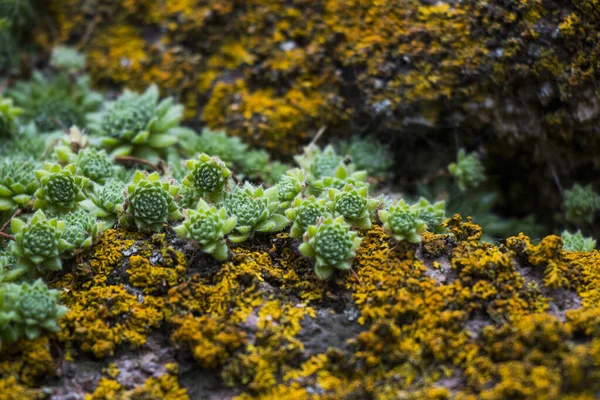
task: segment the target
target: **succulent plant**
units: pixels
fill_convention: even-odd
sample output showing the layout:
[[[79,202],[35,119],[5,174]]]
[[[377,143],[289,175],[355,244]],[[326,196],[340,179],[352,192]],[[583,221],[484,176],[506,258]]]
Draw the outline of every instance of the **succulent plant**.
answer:
[[[594,250],[596,247],[596,242],[593,238],[589,238],[583,237],[580,230],[575,233],[571,233],[565,230],[560,237],[563,243],[563,250],[568,251],[582,251],[586,252]]]
[[[247,182],[243,187],[239,187],[232,193],[227,194],[225,201],[225,205],[228,215],[237,219],[235,229],[227,237],[233,242],[241,242],[249,238],[254,231],[263,232],[274,232],[279,231],[285,228],[289,222],[285,216],[275,213],[278,205],[276,188],[271,188],[265,191],[262,186],[256,187]]]
[[[197,198],[204,198],[214,202],[222,200],[226,188],[229,182],[231,176],[231,172],[221,160],[215,156],[211,157],[204,153],[199,155],[197,160],[187,160],[186,166],[190,172],[182,181],[182,185],[186,186],[194,190]]]
[[[236,225],[236,217],[227,217],[227,211],[223,208],[217,209],[209,205],[203,200],[199,200],[196,210],[189,209],[184,211],[186,218],[182,224],[173,229],[182,238],[195,241],[202,251],[210,254],[218,260],[225,260],[228,256],[228,250],[224,238]]]
[[[43,170],[36,170],[35,175],[40,187],[35,193],[34,209],[49,209],[61,212],[67,211],[74,208],[82,201],[86,198],[84,190],[89,184],[89,179],[75,174],[77,169],[76,165],[72,163],[62,168],[59,164],[45,163]]]
[[[566,190],[564,193],[564,204],[567,211],[566,217],[570,221],[576,223],[586,222],[591,223],[595,217],[595,213],[600,209],[600,197],[594,190],[591,185],[582,186],[576,183],[571,190]]]
[[[73,84],[67,75],[62,74],[52,78],[46,78],[37,70],[29,81],[17,82],[8,92],[8,96],[14,99],[16,104],[23,109],[23,117],[26,122],[35,122],[38,131],[42,133],[55,131],[75,125],[82,126],[85,120],[86,114],[97,110],[103,101],[103,97],[89,88],[89,76],[79,76]]]
[[[173,104],[173,98],[166,98],[159,103],[159,92],[156,85],[152,85],[142,95],[125,89],[117,100],[108,103],[103,111],[87,115],[88,127],[100,137],[97,144],[110,150],[111,155],[130,155],[155,162],[160,158],[165,158],[167,147],[172,146],[178,141],[178,136],[175,132],[183,115],[183,105]]]
[[[300,238],[307,230],[310,225],[315,225],[319,219],[324,219],[331,216],[330,210],[327,208],[325,199],[317,199],[313,196],[311,196],[306,198],[296,197],[290,206],[292,206],[285,211],[286,216],[292,221],[290,236],[293,238]]]
[[[284,174],[276,185],[278,200],[280,209],[287,209],[295,198],[301,194],[306,184],[305,181],[304,171],[300,169],[294,169],[288,171],[285,175]]]
[[[88,146],[77,154],[76,163],[78,171],[83,176],[97,183],[103,183],[108,179],[112,177],[114,172],[114,162],[107,154],[105,150],[97,150]]]
[[[34,172],[38,164],[32,159],[16,157],[3,157],[0,161],[0,212],[15,209],[19,207],[26,207],[30,202],[38,186],[36,181]]]
[[[409,206],[404,200],[400,200],[395,206],[391,206],[388,210],[379,210],[379,217],[383,223],[384,232],[385,231],[398,241],[406,240],[412,243],[419,243],[421,240],[421,235],[426,229],[426,223],[419,218],[419,210],[417,206]]]
[[[38,279],[32,284],[25,283],[21,284],[6,283],[0,285],[0,347],[13,343],[22,337],[32,340],[38,338],[43,331],[56,332],[60,330],[57,320],[68,312],[68,308],[59,304],[59,290],[50,290],[42,280]]]
[[[0,138],[5,139],[12,138],[16,133],[18,129],[18,125],[17,118],[22,114],[23,110],[13,105],[13,100],[9,98],[2,98],[0,95]]]
[[[477,187],[486,180],[485,171],[483,166],[476,153],[467,154],[464,149],[460,149],[457,155],[457,160],[455,163],[451,163],[448,167],[449,172],[454,176],[461,190],[465,190]]]
[[[58,69],[63,70],[70,72],[76,72],[85,69],[85,55],[79,52],[73,48],[65,46],[58,46],[53,48],[51,56],[50,63],[53,67]]]
[[[121,181],[117,179],[110,179],[102,185],[93,184],[93,188],[88,194],[88,198],[81,202],[81,206],[103,220],[105,227],[111,227],[116,224],[119,214],[122,210],[125,199],[124,193],[126,185]]]
[[[64,241],[60,239],[65,229],[65,225],[64,221],[53,219],[48,219],[42,210],[38,210],[27,223],[17,217],[11,220],[11,229],[14,236],[15,240],[11,242],[9,248],[16,261],[16,267],[20,268],[24,268],[30,271],[38,270],[43,272],[49,270],[60,270],[62,266],[61,260],[59,256],[61,252],[68,248],[68,244]]]
[[[425,198],[421,197],[416,205],[418,212],[418,218],[424,222],[427,226],[427,230],[438,233],[441,233],[444,229],[441,225],[445,218],[445,201],[439,201],[432,204]]]
[[[366,186],[355,188],[351,185],[347,185],[341,190],[330,188],[328,192],[329,201],[327,204],[334,216],[342,216],[347,223],[353,226],[363,229],[367,229],[371,227],[371,215],[380,202],[376,199],[372,199],[368,197],[368,190]]]
[[[174,199],[178,192],[178,187],[160,181],[160,175],[156,172],[148,175],[138,170],[133,178],[132,183],[127,186],[128,200],[127,216],[129,221],[134,222],[138,229],[160,232],[164,223],[181,218],[182,215]]]
[[[337,168],[332,176],[327,176],[320,179],[308,181],[308,194],[319,196],[324,192],[330,188],[341,190],[347,185],[350,185],[356,188],[360,187],[367,186],[367,171],[353,171],[353,166],[349,166],[342,164],[337,167]]]
[[[328,218],[319,222],[317,225],[310,225],[304,236],[304,241],[299,248],[302,254],[308,257],[316,257],[315,270],[316,274],[319,279],[328,279],[336,269],[345,270],[350,270],[351,263],[362,240],[357,237],[357,233],[350,230],[350,226],[344,222],[343,216],[335,219]]]
[[[389,176],[392,167],[394,163],[393,154],[388,147],[383,145],[374,137],[367,137],[353,136],[350,141],[340,143],[341,153],[350,156],[353,164],[360,170],[366,170],[370,176],[378,178],[385,178]]]
[[[343,164],[344,158],[336,152],[332,145],[328,145],[322,150],[316,146],[310,149],[305,149],[304,154],[294,157],[295,162],[310,175],[310,179],[318,179],[334,175],[338,167]]]
[[[64,250],[75,253],[82,249],[88,248],[92,245],[94,240],[103,229],[104,225],[104,221],[97,221],[96,215],[82,208],[78,208],[61,215],[60,219],[64,221],[65,225],[65,229],[62,233],[60,238],[68,244]]]

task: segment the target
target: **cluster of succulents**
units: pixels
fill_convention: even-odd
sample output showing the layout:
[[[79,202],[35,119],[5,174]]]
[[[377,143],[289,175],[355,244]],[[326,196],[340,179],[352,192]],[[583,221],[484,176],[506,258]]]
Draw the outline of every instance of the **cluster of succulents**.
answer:
[[[265,151],[251,149],[238,138],[207,130],[198,136],[193,130],[180,126],[183,108],[170,98],[161,101],[155,85],[141,94],[126,90],[115,100],[107,103],[98,111],[103,97],[89,90],[85,76],[75,76],[84,67],[85,58],[70,49],[61,47],[53,52],[51,66],[60,73],[50,78],[36,72],[30,82],[19,82],[7,91],[7,99],[0,99],[0,137],[6,139],[0,162],[0,222],[8,227],[0,240],[0,342],[9,343],[22,337],[35,338],[42,330],[53,331],[57,329],[56,321],[66,310],[57,303],[57,294],[36,278],[62,268],[66,261],[90,249],[105,229],[125,227],[141,231],[160,232],[170,229],[201,251],[223,262],[230,257],[229,247],[258,235],[288,232],[301,254],[314,259],[315,275],[321,279],[328,279],[337,271],[349,271],[361,241],[359,232],[377,223],[396,241],[419,243],[424,231],[442,233],[446,210],[446,202],[423,198],[411,204],[405,199],[391,201],[372,195],[373,185],[386,176],[393,162],[390,153],[372,139],[355,138],[343,145],[340,153],[331,144],[322,149],[313,143],[295,158],[298,169],[273,161]],[[600,206],[600,198],[591,187],[576,186],[564,194],[568,220],[575,222],[591,221]],[[479,187],[486,177],[478,156],[461,151],[449,170],[462,192]],[[566,232],[562,236],[566,251],[590,251],[596,241]]]

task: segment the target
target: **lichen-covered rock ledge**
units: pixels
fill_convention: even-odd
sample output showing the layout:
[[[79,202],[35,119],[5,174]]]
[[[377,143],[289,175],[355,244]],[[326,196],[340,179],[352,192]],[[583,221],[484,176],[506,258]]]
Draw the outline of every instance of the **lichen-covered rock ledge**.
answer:
[[[523,235],[507,239],[497,246],[481,241],[481,228],[457,215],[446,221],[449,234],[423,233],[421,244],[393,243],[378,224],[360,232],[362,240],[350,273],[337,272],[330,281],[317,280],[311,262],[297,251],[299,242],[284,234],[254,238],[233,248],[234,258],[222,264],[189,246],[169,229],[164,233],[145,234],[118,229],[107,230],[91,251],[72,265],[71,273],[57,273],[50,286],[58,289],[69,312],[60,319],[61,332],[4,348],[0,356],[0,399],[108,399],[322,399],[516,399],[594,399],[600,395],[600,252],[564,252],[560,237],[548,236],[535,246]]]

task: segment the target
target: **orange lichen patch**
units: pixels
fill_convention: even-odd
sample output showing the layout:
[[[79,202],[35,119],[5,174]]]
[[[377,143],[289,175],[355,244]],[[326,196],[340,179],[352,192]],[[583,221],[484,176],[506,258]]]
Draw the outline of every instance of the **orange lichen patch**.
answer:
[[[96,389],[93,393],[85,395],[85,400],[140,400],[144,399],[161,400],[190,400],[186,390],[180,387],[177,377],[177,364],[167,364],[167,373],[159,377],[151,377],[147,379],[143,385],[137,386],[132,389],[127,389],[120,384],[117,380],[105,378],[101,378]]]
[[[107,278],[112,271],[123,263],[123,251],[127,250],[134,244],[136,239],[142,238],[141,234],[124,230],[108,229],[102,236],[93,249],[88,263],[79,267],[82,279],[86,275],[92,275],[92,282],[83,283],[83,287],[90,287],[91,285],[104,284]],[[89,265],[89,271],[86,271],[86,265]]]
[[[106,31],[97,33],[90,42],[88,56],[89,57],[88,64],[92,72],[98,79],[107,80],[124,83],[138,89],[141,85],[131,79],[140,75],[143,67],[149,60],[148,49],[147,45],[140,32],[136,27],[129,25],[116,25],[109,27]]]
[[[222,375],[225,382],[229,384],[240,383],[257,392],[265,392],[277,384],[277,377],[290,371],[289,364],[300,357],[304,349],[303,343],[294,337],[301,331],[301,321],[306,317],[315,317],[314,310],[309,307],[298,307],[287,304],[283,304],[278,300],[269,300],[259,310],[256,336],[253,344],[249,344],[244,353],[236,353],[232,359],[224,368]]]
[[[443,255],[446,255],[449,250],[449,245],[450,235],[446,234],[436,234],[429,232],[424,232],[422,235],[422,246],[423,250],[427,256],[433,258],[437,258]]]
[[[243,323],[255,308],[263,302],[262,295],[257,289],[262,281],[257,261],[254,257],[261,258],[260,254],[243,257],[238,257],[239,263],[230,262],[223,265],[217,274],[208,279],[194,277],[188,282],[170,289],[168,295],[168,304],[177,309],[176,313],[198,312],[212,314],[219,317],[225,317],[233,323]]]
[[[130,257],[127,272],[129,276],[129,281],[134,287],[142,289],[147,294],[154,293],[162,289],[167,289],[181,283],[186,270],[185,264],[178,264],[173,268],[165,267],[161,265],[155,266],[145,257],[135,255]]]
[[[42,392],[22,385],[17,381],[15,377],[10,376],[6,378],[0,378],[0,400],[12,400],[16,399],[23,400],[33,400],[45,398]]]
[[[106,400],[121,399],[121,392],[123,391],[123,387],[115,380],[102,377],[100,380],[96,389],[93,393],[85,395],[85,400]]]
[[[581,278],[578,281],[577,290],[582,299],[582,307],[600,307],[600,252],[594,250],[591,252],[564,252],[565,260],[568,266],[569,270],[576,271],[576,275]]]
[[[196,318],[190,314],[184,317],[177,317],[170,321],[173,325],[178,326],[171,338],[174,343],[184,345],[190,349],[195,360],[204,368],[215,368],[225,364],[234,352],[245,344],[246,340],[246,333],[234,325],[224,320],[207,315]]]
[[[536,246],[532,245],[528,236],[521,235],[507,239],[506,246],[527,259],[533,266],[544,267],[544,284],[550,288],[558,288],[575,289],[582,298],[584,307],[600,307],[600,253],[596,250],[589,252],[571,252],[563,251],[561,238],[553,235],[545,238]]]
[[[163,321],[163,313],[164,299],[147,296],[141,298],[129,293],[121,286],[107,286],[105,287],[94,287],[88,290],[78,291],[68,291],[63,294],[62,299],[63,303],[69,307],[69,312],[60,321],[61,331],[58,335],[59,341],[66,342],[71,346],[77,343],[82,351],[93,353],[98,359],[112,354],[118,345],[128,343],[134,346],[139,346],[145,343],[147,334],[150,329],[160,327]]]
[[[50,353],[50,346],[48,337],[41,337],[34,340],[28,340],[22,339],[12,346],[4,346],[0,352],[0,377],[14,376],[22,383],[33,388],[36,383],[43,379],[55,375],[55,369],[53,359]]]
[[[272,90],[259,90],[251,92],[241,79],[232,84],[220,82],[215,86],[210,100],[204,109],[203,118],[209,127],[216,129],[225,129],[250,141],[270,149],[277,149],[288,152],[297,147],[298,143],[309,137],[310,127],[306,125],[306,121],[310,120],[318,126],[332,123],[339,117],[339,113],[322,113],[326,105],[334,100],[311,89],[309,84],[305,87],[289,90],[284,96],[279,96]]]

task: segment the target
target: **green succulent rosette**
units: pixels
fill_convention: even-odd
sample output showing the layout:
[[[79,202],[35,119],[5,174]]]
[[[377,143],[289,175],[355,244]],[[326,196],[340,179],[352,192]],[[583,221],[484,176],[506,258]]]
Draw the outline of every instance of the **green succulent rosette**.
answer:
[[[65,229],[65,225],[64,221],[56,219],[48,219],[42,210],[38,210],[27,223],[17,217],[11,220],[11,229],[14,236],[15,240],[11,242],[9,248],[11,253],[15,259],[17,268],[24,268],[29,271],[33,271],[37,270],[41,272],[53,270],[59,270],[63,267],[59,254],[69,247],[68,243],[61,239],[61,237]]]
[[[409,206],[404,200],[400,200],[395,206],[391,206],[388,210],[379,210],[379,217],[383,224],[384,231],[393,237],[395,240],[400,241],[406,240],[411,243],[419,243],[421,240],[421,234],[426,230],[427,226],[425,222],[419,218],[419,210],[417,206]]]
[[[288,208],[297,196],[300,196],[306,185],[305,180],[305,175],[303,169],[294,169],[289,171],[284,175],[282,176],[276,186],[279,204],[279,208],[283,210]]]
[[[97,150],[91,147],[87,147],[79,152],[76,159],[77,170],[79,174],[97,183],[103,184],[107,180],[114,176],[115,165],[113,159],[109,157],[105,150]]]
[[[0,212],[13,210],[20,207],[27,207],[30,203],[35,192],[38,187],[34,171],[37,167],[37,162],[32,159],[19,157],[3,157],[0,160]]]
[[[76,175],[77,169],[76,165],[72,163],[62,168],[59,164],[45,163],[43,170],[36,170],[35,175],[40,187],[35,193],[34,209],[47,209],[59,212],[64,212],[73,209],[82,201],[86,199],[84,191],[88,186],[89,182],[88,178],[82,176]]]
[[[327,176],[320,179],[313,180],[309,180],[308,183],[307,193],[318,197],[331,188],[342,190],[345,186],[350,185],[356,188],[368,186],[367,180],[368,176],[366,171],[353,171],[353,166],[349,166],[342,164],[337,167],[332,176]]]
[[[106,228],[114,226],[117,222],[119,213],[123,210],[123,204],[125,200],[124,192],[126,184],[116,179],[110,179],[102,185],[94,184],[92,190],[88,192],[88,198],[80,203],[82,207],[102,219]]]
[[[321,198],[317,199],[313,196],[305,197],[296,197],[285,213],[292,223],[290,234],[291,238],[301,238],[307,230],[310,225],[315,225],[319,219],[324,219],[332,216],[329,209],[326,205],[326,200]]]
[[[573,234],[567,231],[564,231],[561,236],[563,244],[563,250],[571,252],[588,252],[593,251],[596,245],[596,241],[592,238],[588,238],[583,236],[580,230]]]
[[[213,202],[217,202],[223,199],[224,194],[231,177],[231,171],[226,167],[225,163],[215,156],[212,157],[202,152],[196,160],[188,160],[185,165],[190,172],[186,175],[182,181],[182,185],[187,187],[193,190],[196,198],[203,198]]]
[[[329,176],[333,176],[338,167],[344,163],[344,157],[338,154],[332,146],[328,145],[322,150],[316,146],[305,150],[304,154],[293,157],[297,164],[309,174],[309,180],[314,180]]]
[[[0,284],[0,348],[13,343],[22,338],[30,340],[38,338],[44,331],[53,332],[58,332],[60,328],[57,321],[68,312],[68,308],[59,304],[60,291],[50,289],[40,278],[31,284],[26,283],[18,284],[10,283]]]
[[[98,136],[97,143],[108,150],[112,156],[133,156],[154,162],[161,158],[165,159],[167,147],[175,145],[178,141],[178,126],[183,115],[183,105],[175,104],[172,98],[167,98],[159,102],[159,92],[156,85],[152,85],[142,95],[126,89],[117,100],[108,103],[104,110],[87,115],[88,126],[90,130]]]
[[[600,208],[600,197],[594,190],[591,184],[584,186],[577,184],[575,184],[571,190],[565,190],[564,197],[564,204],[567,211],[566,216],[568,221],[575,223],[585,222],[589,223],[593,222],[596,213]]]
[[[315,273],[319,279],[328,279],[336,269],[343,270],[349,270],[362,239],[358,237],[355,231],[350,230],[350,226],[346,224],[343,217],[339,217],[335,219],[328,218],[308,227],[308,229],[304,235],[304,241],[299,248],[300,252],[306,256],[315,258]]]
[[[265,190],[261,186],[255,187],[248,182],[242,187],[238,187],[234,192],[227,195],[224,202],[228,216],[237,218],[235,229],[227,237],[233,242],[240,242],[244,241],[250,237],[254,231],[261,232],[275,232],[284,229],[289,223],[288,219],[283,215],[276,213],[278,205],[276,188],[272,188]]]
[[[182,224],[174,228],[175,232],[184,239],[193,241],[199,246],[202,251],[210,254],[218,260],[225,260],[228,256],[228,249],[224,239],[226,235],[234,229],[236,224],[236,217],[228,217],[226,209],[222,208],[218,209],[210,205],[203,200],[199,200],[198,204],[195,210],[191,209],[184,210],[185,219]]]
[[[418,212],[418,218],[423,221],[426,225],[428,230],[433,232],[440,233],[444,231],[444,229],[441,225],[445,218],[445,201],[439,201],[432,204],[428,200],[424,198],[420,198],[416,205]]]
[[[160,175],[156,172],[148,175],[138,170],[134,176],[131,184],[127,185],[128,201],[128,206],[126,212],[127,221],[133,222],[138,229],[160,232],[164,223],[181,218],[182,215],[174,199],[178,192],[178,187],[171,185],[166,182],[161,182]]]
[[[451,163],[448,167],[449,172],[453,175],[462,191],[464,191],[470,188],[475,188],[485,181],[486,177],[484,167],[476,153],[469,153],[468,155],[464,149],[460,149],[457,155],[457,160],[455,163]]]
[[[91,246],[98,235],[103,231],[104,225],[104,221],[98,221],[95,214],[88,211],[80,207],[59,216],[65,222],[65,229],[59,238],[68,244],[64,250],[75,254]]]
[[[329,201],[327,204],[334,216],[342,216],[347,223],[361,229],[367,229],[371,227],[371,215],[380,203],[377,199],[372,199],[368,197],[368,190],[366,186],[355,188],[351,185],[347,185],[341,190],[330,188],[328,192]]]

